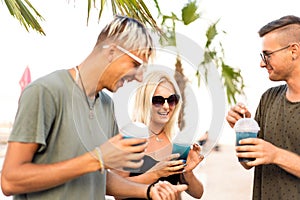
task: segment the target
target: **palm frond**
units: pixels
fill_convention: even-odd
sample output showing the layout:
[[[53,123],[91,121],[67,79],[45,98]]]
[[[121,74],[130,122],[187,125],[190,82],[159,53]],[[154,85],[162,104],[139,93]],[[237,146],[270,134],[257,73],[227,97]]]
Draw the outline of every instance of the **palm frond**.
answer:
[[[44,19],[40,14],[32,5],[28,0],[4,0],[5,3],[11,15],[17,19],[20,23],[21,23],[22,27],[23,25],[28,32],[30,27],[31,28],[35,30],[40,33],[40,34],[45,35],[45,33],[38,21],[37,22],[36,17],[40,19],[40,20],[44,20]],[[35,16],[35,18],[31,12],[32,10]]]

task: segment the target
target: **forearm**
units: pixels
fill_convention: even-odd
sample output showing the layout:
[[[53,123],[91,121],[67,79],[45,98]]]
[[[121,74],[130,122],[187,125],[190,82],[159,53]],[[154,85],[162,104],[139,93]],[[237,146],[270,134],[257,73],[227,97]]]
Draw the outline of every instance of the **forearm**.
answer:
[[[278,149],[274,160],[274,164],[278,165],[280,167],[291,174],[292,174],[300,178],[300,156],[295,153],[279,148]]]
[[[187,184],[189,186],[186,192],[193,197],[196,198],[200,199],[203,194],[203,186],[201,182],[197,178],[194,174],[193,172],[185,172],[181,174],[180,175],[180,183],[185,184]]]
[[[24,163],[16,167],[4,166],[4,168],[1,179],[1,184],[5,194],[10,195],[40,191],[55,187],[80,176],[90,172],[96,171],[100,168],[99,166],[99,162],[95,159],[88,153],[83,155],[76,158],[57,163],[49,164],[44,164]]]
[[[106,183],[107,183],[106,187],[106,191],[108,195],[117,196],[115,197],[124,198],[129,197],[146,198],[146,193],[148,185],[137,183],[130,181],[123,177],[111,171],[108,171],[107,175],[107,179]]]
[[[128,180],[133,181],[138,183],[149,184],[150,184],[157,181],[160,178],[154,173],[150,173],[152,172],[148,173],[147,172],[143,174],[137,176],[127,177]]]
[[[148,172],[135,176],[130,176],[130,172],[128,171],[111,170],[112,172],[117,174],[127,179],[128,180],[139,183],[148,184],[150,184],[157,181],[159,178],[159,177],[156,173]]]

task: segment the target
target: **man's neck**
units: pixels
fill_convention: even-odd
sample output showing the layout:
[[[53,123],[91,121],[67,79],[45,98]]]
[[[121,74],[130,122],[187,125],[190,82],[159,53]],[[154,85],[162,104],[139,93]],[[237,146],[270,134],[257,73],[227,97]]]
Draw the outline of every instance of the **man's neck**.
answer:
[[[288,88],[286,93],[286,97],[289,101],[294,102],[300,102],[300,80],[295,81],[295,80],[293,81],[289,81],[287,82]]]

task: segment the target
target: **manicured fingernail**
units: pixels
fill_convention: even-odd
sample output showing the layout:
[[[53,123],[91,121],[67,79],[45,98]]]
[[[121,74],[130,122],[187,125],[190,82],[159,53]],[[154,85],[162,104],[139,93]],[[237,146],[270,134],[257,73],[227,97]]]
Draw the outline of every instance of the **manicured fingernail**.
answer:
[[[185,163],[186,163],[186,160],[183,159],[182,162]]]

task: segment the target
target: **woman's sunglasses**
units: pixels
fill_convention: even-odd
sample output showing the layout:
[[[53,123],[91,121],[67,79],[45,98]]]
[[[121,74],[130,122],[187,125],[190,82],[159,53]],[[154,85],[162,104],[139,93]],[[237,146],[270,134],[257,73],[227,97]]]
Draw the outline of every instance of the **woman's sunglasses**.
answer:
[[[167,102],[171,107],[177,105],[178,101],[179,103],[180,96],[177,94],[173,94],[171,95],[167,98],[165,98],[161,96],[153,96],[152,99],[152,104],[155,106],[160,107],[158,106],[163,106],[163,105],[167,100]]]

